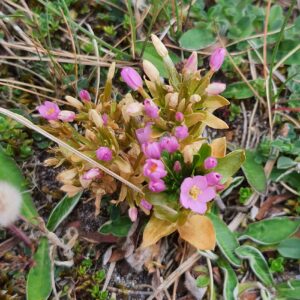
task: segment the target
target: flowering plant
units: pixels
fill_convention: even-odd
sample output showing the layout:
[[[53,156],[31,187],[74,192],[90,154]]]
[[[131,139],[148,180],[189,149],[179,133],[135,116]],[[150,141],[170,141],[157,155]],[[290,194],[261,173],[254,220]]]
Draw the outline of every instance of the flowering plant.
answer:
[[[145,228],[142,246],[146,247],[154,244],[163,237],[178,231],[181,238],[187,241],[198,249],[206,250],[215,248],[215,233],[212,222],[205,214],[209,210],[216,195],[230,184],[232,175],[239,169],[244,159],[244,151],[237,150],[226,155],[226,138],[218,138],[210,142],[202,135],[206,126],[216,129],[227,129],[227,123],[212,114],[215,110],[230,103],[219,94],[227,87],[221,83],[210,83],[211,78],[221,66],[225,56],[225,49],[220,48],[215,50],[210,59],[210,70],[205,74],[198,70],[197,53],[193,52],[183,64],[182,70],[178,71],[169,56],[166,48],[156,36],[152,34],[152,41],[158,53],[162,58],[169,77],[167,82],[163,82],[157,69],[151,62],[144,60],[143,65],[145,75],[144,81],[137,71],[130,67],[124,68],[121,72],[122,80],[133,90],[119,102],[115,100],[112,88],[112,81],[115,71],[115,65],[111,64],[105,86],[99,98],[94,101],[88,91],[79,92],[80,100],[67,95],[66,102],[75,110],[60,110],[57,104],[47,101],[38,108],[39,114],[50,122],[44,128],[82,153],[101,164],[104,168],[99,168],[60,147],[55,147],[51,151],[56,155],[45,162],[50,166],[63,164],[67,168],[58,175],[58,180],[62,182],[62,189],[70,196],[88,188],[96,199],[96,215],[100,210],[100,203],[103,195],[118,192],[118,199],[111,201],[117,205],[126,200],[128,204],[128,214],[133,223],[137,219],[139,207],[145,214],[150,215],[150,219]],[[121,183],[116,179],[123,178]],[[109,175],[104,170],[110,170]]]

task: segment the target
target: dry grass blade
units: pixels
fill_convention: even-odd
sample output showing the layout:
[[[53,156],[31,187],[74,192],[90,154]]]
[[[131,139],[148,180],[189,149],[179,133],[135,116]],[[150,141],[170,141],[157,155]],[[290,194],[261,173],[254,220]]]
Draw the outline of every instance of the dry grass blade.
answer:
[[[67,144],[56,137],[50,134],[41,128],[37,126],[22,116],[12,112],[4,108],[0,108],[0,113],[4,114],[4,115],[9,117],[29,128],[37,132],[56,143],[60,146],[66,149],[84,160],[88,162],[92,165],[100,169],[104,172],[108,174],[137,192],[143,194],[142,190],[130,182],[126,180],[117,174],[113,172],[99,163]]]
[[[191,256],[185,261],[172,273],[171,273],[167,279],[163,281],[163,282],[155,291],[151,296],[147,298],[147,300],[151,300],[155,299],[157,294],[158,294],[172,285],[173,282],[180,276],[188,270],[197,262],[201,255],[198,253],[196,253]]]

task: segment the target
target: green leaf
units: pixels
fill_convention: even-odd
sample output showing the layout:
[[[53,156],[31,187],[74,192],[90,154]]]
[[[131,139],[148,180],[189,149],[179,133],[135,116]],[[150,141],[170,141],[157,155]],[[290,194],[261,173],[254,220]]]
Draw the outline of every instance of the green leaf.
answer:
[[[264,257],[261,252],[257,249],[251,246],[247,245],[243,245],[236,249],[235,252],[240,258],[249,260],[248,261],[252,270],[255,274],[262,282],[264,285],[269,286],[273,285],[273,279],[267,263]]]
[[[280,243],[281,241],[286,239],[292,235],[298,230],[300,223],[299,219],[294,221],[286,217],[275,217],[277,218],[268,219],[250,224],[247,228],[241,235],[238,240],[250,239],[258,243],[264,245],[270,245]]]
[[[300,280],[290,280],[290,281],[276,285],[277,294],[278,298],[281,297],[282,297],[285,299],[300,299]]]
[[[77,204],[81,198],[82,192],[72,197],[64,196],[61,200],[55,207],[52,211],[49,217],[47,224],[47,229],[50,231],[55,231],[56,229],[65,218],[70,214]]]
[[[224,300],[233,300],[237,299],[238,293],[238,280],[236,275],[233,269],[228,262],[220,258],[217,262],[219,266],[222,270],[224,275],[223,292],[223,294]]]
[[[213,44],[216,40],[214,35],[212,31],[207,29],[201,29],[195,28],[189,30],[182,34],[182,35],[179,40],[179,43],[182,48],[184,48],[188,50],[199,50],[207,47]]]
[[[244,181],[244,177],[242,176],[238,176],[234,177],[230,185],[226,190],[221,192],[222,198],[224,198],[228,196],[233,190],[234,189],[240,185]]]
[[[208,213],[207,216],[213,223],[215,230],[216,234],[217,244],[223,254],[232,265],[236,266],[240,266],[241,262],[239,258],[235,255],[235,249],[239,247],[240,246],[233,232],[231,232],[226,224],[217,216],[211,213]]]
[[[43,300],[48,299],[52,289],[51,280],[51,264],[49,254],[49,246],[48,239],[43,236],[40,240],[39,246],[34,256],[35,265],[30,269],[27,279],[27,286],[26,290],[27,296],[27,300]]]
[[[267,180],[265,174],[264,169],[261,164],[257,163],[255,160],[255,153],[248,150],[246,150],[246,159],[243,165],[242,164],[242,169],[245,175],[248,182],[253,189],[259,193],[263,193],[266,191],[267,185]]]
[[[300,239],[298,238],[292,238],[284,240],[279,244],[279,245],[277,249],[281,256],[288,258],[299,259],[300,259]]]
[[[30,194],[27,187],[26,188],[26,183],[25,179],[22,174],[21,171],[17,165],[14,160],[6,155],[0,146],[0,181],[8,182],[14,186],[22,192],[22,198],[23,200],[21,210],[21,215],[33,224],[37,225],[38,223],[36,218],[38,217],[38,213],[36,209]]]
[[[147,59],[148,60],[155,65],[155,66],[159,71],[160,75],[165,78],[169,77],[168,76],[168,73],[165,68],[162,58],[158,55],[154,47],[151,43],[147,43],[145,50],[143,54],[143,59]],[[172,60],[175,64],[179,62],[180,62],[180,58],[175,54],[171,51],[169,51],[169,54]],[[136,45],[136,51],[141,52],[143,46],[143,42],[137,42]]]
[[[280,169],[287,169],[292,167],[298,164],[293,160],[290,158],[285,156],[281,156],[277,161],[277,168]]]
[[[274,31],[281,28],[282,24],[284,20],[283,11],[282,7],[279,5],[273,5],[270,11],[268,26],[268,30],[270,31]]]
[[[211,151],[211,146],[208,144],[206,143],[202,145],[198,152],[198,153],[193,156],[193,165],[192,169],[194,170],[194,168],[201,167],[203,164],[205,159],[211,155],[212,149]]]
[[[242,82],[238,82],[231,84],[229,84],[226,89],[222,94],[225,98],[234,99],[239,99],[239,100],[253,97],[254,95],[252,91],[245,82],[241,81]],[[264,96],[264,83],[265,85],[264,79],[260,78],[255,80],[250,80],[249,82],[254,88],[254,89],[258,91],[260,95]]]
[[[99,232],[105,234],[111,234],[118,237],[126,237],[132,225],[132,223],[130,219],[126,216],[122,216],[114,220],[111,220],[107,222],[100,227]]]
[[[223,176],[222,180],[223,184],[225,182],[240,169],[241,166],[245,159],[245,155],[244,150],[235,150],[224,157],[218,159],[218,164],[214,171],[219,173]]]

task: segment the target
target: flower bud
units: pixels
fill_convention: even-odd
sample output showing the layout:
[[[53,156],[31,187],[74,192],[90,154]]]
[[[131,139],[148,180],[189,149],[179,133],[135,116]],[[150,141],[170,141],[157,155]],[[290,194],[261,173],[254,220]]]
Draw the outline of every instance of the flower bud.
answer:
[[[178,104],[178,99],[179,95],[176,91],[175,93],[168,93],[165,97],[166,100],[168,104],[171,108],[176,108]]]
[[[226,54],[226,49],[224,48],[217,48],[212,54],[210,58],[210,62],[209,62],[211,70],[215,72],[219,70],[221,67],[225,58]]]
[[[166,186],[163,180],[159,179],[160,180],[151,180],[148,185],[150,191],[157,193],[159,193],[166,190]]]
[[[173,170],[177,173],[179,173],[181,170],[182,169],[181,164],[179,161],[175,161],[174,165],[173,166]]]
[[[141,207],[142,207],[147,210],[150,211],[152,208],[152,204],[147,201],[146,199],[142,199],[140,203]]]
[[[96,151],[96,155],[97,159],[98,159],[102,161],[108,161],[112,160],[112,152],[110,148],[106,147],[101,147]]]
[[[168,51],[164,44],[161,41],[156,35],[152,34],[151,36],[152,42],[156,50],[160,57],[161,56],[163,58],[167,56],[168,56]]]
[[[185,64],[184,65],[183,69],[183,73],[188,74],[192,74],[196,72],[197,72],[198,64],[198,59],[197,54],[194,50],[187,60]]]
[[[143,87],[143,83],[141,76],[138,73],[137,71],[130,67],[124,67],[121,72],[121,76],[123,80],[131,89],[135,91]]]
[[[114,62],[113,61],[109,68],[107,75],[107,80],[110,81],[113,79],[115,72],[115,67],[116,63]]]
[[[207,184],[211,186],[215,186],[219,184],[221,179],[222,179],[222,175],[216,172],[212,172],[205,175],[207,182]]]
[[[155,66],[149,61],[147,60],[143,60],[143,69],[145,73],[150,80],[154,82],[160,82],[160,76],[159,72]]]
[[[66,96],[65,98],[68,103],[72,106],[78,109],[79,110],[83,108],[83,104],[78,100],[75,98],[70,96]]]
[[[216,167],[218,163],[216,158],[214,157],[207,157],[204,161],[204,167],[206,170],[211,169]]]
[[[160,142],[160,146],[162,150],[165,150],[170,153],[176,152],[179,148],[179,144],[177,140],[174,136],[170,136],[172,137],[164,137]]]
[[[175,116],[175,120],[179,122],[182,122],[184,120],[184,116],[182,112],[176,112]]]
[[[79,95],[80,99],[84,102],[89,102],[91,101],[91,97],[89,92],[86,90],[81,90],[79,93]]]
[[[206,89],[207,94],[212,95],[217,95],[223,92],[226,88],[226,84],[222,83],[218,83],[217,82],[209,84],[207,88]]]
[[[144,104],[144,109],[147,116],[151,118],[155,119],[159,117],[159,109],[154,102],[150,99],[145,99]]]
[[[64,122],[73,122],[76,116],[74,112],[73,111],[63,110],[62,112],[61,110],[58,116],[58,120],[59,119]]]
[[[89,118],[92,122],[93,121],[97,128],[101,128],[103,125],[103,121],[101,116],[96,110],[92,109],[89,112]]]
[[[99,169],[97,168],[93,168],[84,173],[82,177],[83,177],[84,180],[92,180],[98,177],[100,177],[101,173]]]
[[[151,135],[152,131],[151,127],[151,123],[149,123],[143,128],[137,129],[136,131],[136,135],[138,140],[141,145],[147,142],[151,139]]]
[[[182,140],[189,136],[188,127],[185,125],[181,125],[183,126],[177,126],[175,129],[175,136],[178,140]]]
[[[201,101],[201,96],[197,94],[193,94],[190,98],[190,102],[192,103],[196,103],[200,101]]]
[[[143,152],[147,158],[151,158],[158,159],[161,157],[161,151],[160,144],[157,142],[147,142],[143,144],[142,143],[142,148]]]
[[[6,182],[2,181],[0,181],[0,226],[7,227],[13,224],[18,218],[20,211],[22,203],[22,197],[21,193],[17,188],[10,184]]]
[[[135,207],[130,207],[128,211],[128,215],[131,221],[134,222],[137,220],[138,212],[137,208]]]
[[[106,127],[108,123],[108,116],[105,112],[102,116],[103,123]]]

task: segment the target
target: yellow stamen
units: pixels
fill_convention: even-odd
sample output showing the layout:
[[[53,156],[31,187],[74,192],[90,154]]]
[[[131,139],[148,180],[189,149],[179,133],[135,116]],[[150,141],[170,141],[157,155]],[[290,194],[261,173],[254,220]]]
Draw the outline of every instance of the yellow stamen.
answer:
[[[158,166],[156,165],[158,164],[152,164],[150,168],[151,173],[155,172]]]
[[[55,112],[54,108],[49,108],[47,111],[47,115],[50,115],[54,113]]]
[[[197,200],[199,195],[202,194],[202,190],[198,187],[196,185],[192,186],[192,187],[189,192],[189,194],[193,200]]]

